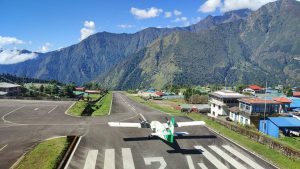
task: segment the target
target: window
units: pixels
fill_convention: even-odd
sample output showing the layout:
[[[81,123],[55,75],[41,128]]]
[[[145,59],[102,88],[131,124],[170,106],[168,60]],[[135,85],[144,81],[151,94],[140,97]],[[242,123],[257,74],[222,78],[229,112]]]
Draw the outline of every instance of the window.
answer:
[[[243,123],[243,117],[240,117],[240,122]]]
[[[221,106],[218,106],[219,111],[221,108]]]
[[[249,125],[248,124],[248,119],[245,119],[245,124]]]

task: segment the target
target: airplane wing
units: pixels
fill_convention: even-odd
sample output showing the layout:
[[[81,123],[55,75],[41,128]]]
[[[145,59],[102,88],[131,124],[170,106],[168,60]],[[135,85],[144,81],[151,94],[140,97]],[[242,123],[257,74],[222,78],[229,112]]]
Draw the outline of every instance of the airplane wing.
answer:
[[[205,125],[205,122],[203,121],[193,121],[189,122],[176,122],[177,126],[175,127],[181,127],[190,126],[194,126]]]
[[[108,122],[108,125],[112,127],[129,127],[138,128],[142,128],[141,124],[139,123],[133,123],[119,122]]]

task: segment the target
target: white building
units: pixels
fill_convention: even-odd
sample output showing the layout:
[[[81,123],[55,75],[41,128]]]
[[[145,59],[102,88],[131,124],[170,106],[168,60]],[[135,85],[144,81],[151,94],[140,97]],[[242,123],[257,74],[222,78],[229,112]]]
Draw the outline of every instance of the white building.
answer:
[[[238,106],[238,99],[246,97],[246,96],[239,93],[228,90],[220,90],[222,91],[217,91],[209,94],[209,99],[211,110],[209,116],[215,117],[222,116],[228,116],[229,114],[229,108],[231,107]]]
[[[21,91],[21,86],[19,85],[9,83],[3,82],[1,82],[0,85],[0,95],[5,95],[12,96],[19,95]]]

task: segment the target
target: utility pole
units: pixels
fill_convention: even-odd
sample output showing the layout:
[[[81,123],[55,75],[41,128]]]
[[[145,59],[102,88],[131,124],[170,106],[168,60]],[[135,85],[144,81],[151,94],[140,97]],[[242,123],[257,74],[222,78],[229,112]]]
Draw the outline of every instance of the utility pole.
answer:
[[[267,85],[267,81],[266,79],[265,91],[265,95],[264,100],[265,98],[264,112],[264,117],[263,130],[265,134],[266,120],[265,122],[266,118],[266,107],[267,109],[266,103],[266,99]]]

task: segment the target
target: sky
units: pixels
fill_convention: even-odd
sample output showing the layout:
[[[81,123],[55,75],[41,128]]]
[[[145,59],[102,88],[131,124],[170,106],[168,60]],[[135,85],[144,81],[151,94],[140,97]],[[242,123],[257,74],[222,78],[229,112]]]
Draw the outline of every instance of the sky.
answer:
[[[46,52],[66,47],[78,43],[90,35],[95,33],[104,31],[116,33],[133,33],[148,27],[168,27],[187,26],[197,22],[209,15],[222,15],[224,12],[239,9],[247,8],[255,10],[265,4],[275,0],[111,0],[107,1],[99,0],[0,0],[0,49],[10,50],[15,49],[26,49],[35,52]],[[0,53],[0,64],[11,64],[26,60],[27,56],[29,59],[36,58],[32,55],[24,55],[18,60],[18,53],[14,53],[8,51]]]

